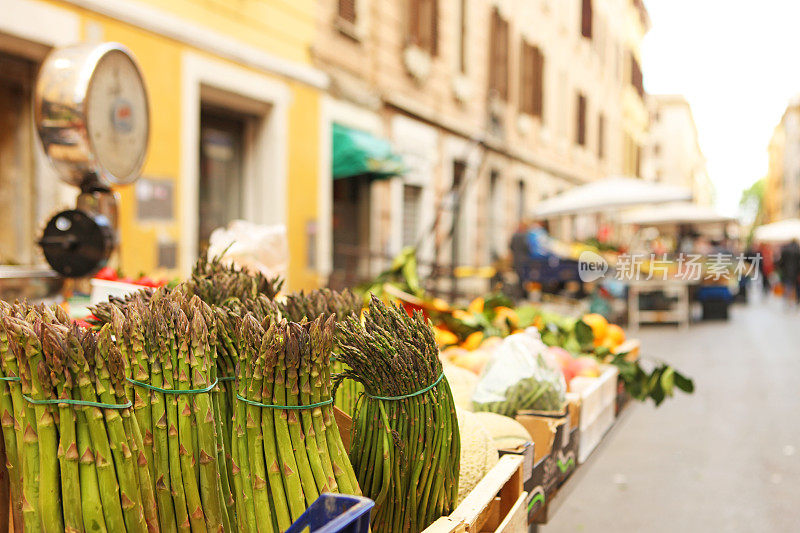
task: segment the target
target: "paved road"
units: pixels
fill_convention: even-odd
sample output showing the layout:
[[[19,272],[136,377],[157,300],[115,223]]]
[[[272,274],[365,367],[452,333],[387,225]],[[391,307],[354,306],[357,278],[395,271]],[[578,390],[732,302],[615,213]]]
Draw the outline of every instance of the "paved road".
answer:
[[[729,322],[695,324],[684,334],[665,327],[642,328],[639,335],[648,354],[671,362],[695,379],[695,395],[674,397],[659,408],[639,404],[625,419],[551,523],[541,529],[545,533],[574,532],[800,532],[800,311],[787,311],[775,300],[736,306]]]

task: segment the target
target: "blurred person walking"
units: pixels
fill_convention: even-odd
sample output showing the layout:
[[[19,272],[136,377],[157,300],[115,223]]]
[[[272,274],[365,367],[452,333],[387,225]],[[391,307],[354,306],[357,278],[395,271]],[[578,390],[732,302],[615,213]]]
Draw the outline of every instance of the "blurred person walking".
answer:
[[[798,282],[798,276],[800,276],[800,244],[797,239],[793,239],[791,242],[782,247],[779,262],[779,270],[785,290],[784,295],[788,302],[793,300],[796,305],[800,300],[800,285]]]

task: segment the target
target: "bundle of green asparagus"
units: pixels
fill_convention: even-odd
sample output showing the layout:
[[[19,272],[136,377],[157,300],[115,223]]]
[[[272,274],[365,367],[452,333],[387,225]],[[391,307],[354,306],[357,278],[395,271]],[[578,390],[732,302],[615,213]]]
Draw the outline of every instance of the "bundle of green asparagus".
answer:
[[[324,288],[304,293],[303,291],[287,295],[285,299],[278,304],[284,317],[297,323],[303,319],[313,320],[321,316],[327,317],[333,315],[338,322],[349,316],[359,316],[363,307],[363,301],[361,297],[349,289],[339,292]],[[363,392],[363,387],[359,382],[344,378],[343,371],[350,369],[338,358],[339,348],[337,339],[334,344],[331,368],[335,384],[335,392],[334,405],[350,416],[353,416],[358,398]]]
[[[457,500],[460,453],[460,441],[455,407],[449,385],[443,374],[432,330],[420,313],[411,318],[400,307],[384,304],[373,296],[363,322],[352,316],[339,324],[342,360],[352,368],[344,374],[364,384],[365,399],[356,410],[350,458],[364,494],[375,500],[375,510],[372,515],[372,530],[383,532],[420,531],[440,517],[451,512]]]
[[[126,356],[114,345],[109,325],[97,333],[74,327],[60,308],[1,303],[0,364],[4,381],[0,404],[10,477],[15,524],[27,531],[122,531],[137,532],[160,531],[154,492],[145,456],[143,439],[126,394]]]
[[[261,294],[272,300],[279,292],[284,282],[280,277],[269,278],[259,272],[251,272],[238,266],[223,264],[221,255],[210,259],[204,256],[200,257],[194,266],[191,278],[187,283],[188,289],[208,303],[220,305],[225,303],[229,298],[234,297],[245,303],[255,299]]]
[[[113,308],[111,324],[104,325],[102,332],[112,327],[119,349],[130,359],[132,379],[128,381],[128,393],[133,402],[133,412],[143,435],[144,453],[155,492],[161,528],[168,531],[232,531],[234,504],[224,444],[225,425],[219,404],[220,398],[217,361],[218,315],[213,308],[196,296],[188,295],[180,285],[174,290],[158,289],[149,300],[135,299],[124,309]]]
[[[232,459],[238,529],[244,532],[285,531],[322,492],[360,493],[355,474],[350,464],[333,416],[330,382],[330,355],[334,333],[332,317],[325,320],[321,317],[312,322],[298,323],[265,319],[260,321],[252,314],[247,314],[240,322],[238,331],[233,339],[239,359]]]

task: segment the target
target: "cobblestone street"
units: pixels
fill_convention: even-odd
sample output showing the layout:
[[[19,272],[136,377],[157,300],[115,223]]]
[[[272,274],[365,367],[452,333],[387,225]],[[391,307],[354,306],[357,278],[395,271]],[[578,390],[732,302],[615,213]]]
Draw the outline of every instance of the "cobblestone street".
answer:
[[[800,411],[800,311],[786,310],[782,302],[773,299],[734,306],[731,321],[693,324],[685,335],[668,326],[643,328],[640,333],[646,356],[668,360],[694,378],[696,389],[694,396],[679,395],[657,409],[649,405],[634,405],[574,491],[545,530],[549,532],[596,532],[755,531],[782,532],[797,531],[800,517],[800,426],[797,422]]]

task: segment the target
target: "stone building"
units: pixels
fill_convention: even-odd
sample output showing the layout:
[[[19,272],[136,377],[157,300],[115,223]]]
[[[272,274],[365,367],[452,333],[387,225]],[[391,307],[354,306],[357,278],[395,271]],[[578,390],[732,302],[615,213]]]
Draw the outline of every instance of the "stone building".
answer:
[[[692,190],[694,203],[710,206],[713,201],[713,187],[706,168],[706,161],[699,144],[698,135],[691,108],[685,98],[680,95],[648,95],[647,104],[650,115],[650,126],[647,138],[643,176],[647,179],[667,184],[685,187]]]
[[[318,250],[331,261],[327,266],[334,280],[373,274],[405,245],[418,244],[422,263],[479,267],[507,254],[509,237],[534,203],[574,185],[616,174],[638,175],[649,117],[644,102],[639,46],[650,22],[641,0],[320,0],[317,37],[312,51],[315,66],[330,75],[331,84],[323,104],[323,129],[333,132],[320,168],[339,168],[344,146],[360,143],[379,171],[333,175],[319,191],[321,210],[330,209],[331,217],[320,217]],[[380,170],[381,161],[402,161],[403,171],[391,177]],[[570,231],[570,220],[552,230],[566,236]]]

